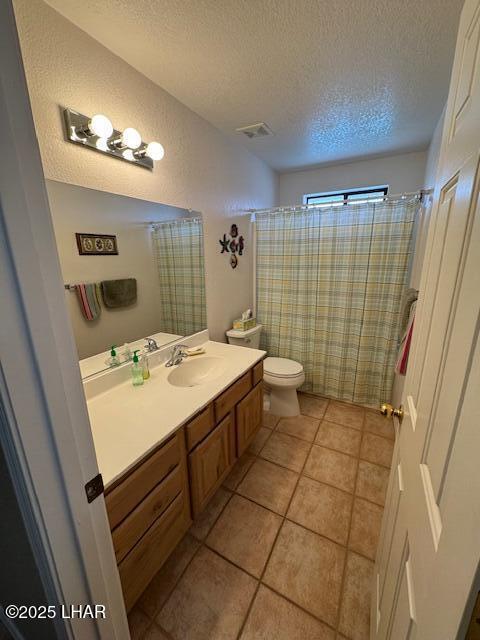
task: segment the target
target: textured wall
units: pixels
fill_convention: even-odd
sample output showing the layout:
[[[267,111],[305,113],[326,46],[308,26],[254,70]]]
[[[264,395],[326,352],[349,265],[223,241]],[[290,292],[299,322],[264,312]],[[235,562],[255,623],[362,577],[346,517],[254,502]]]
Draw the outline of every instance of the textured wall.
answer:
[[[226,231],[233,220],[239,223],[241,232],[250,240],[249,216],[238,218],[246,209],[270,206],[276,201],[277,175],[260,160],[226,138],[220,132],[40,0],[14,0],[14,6],[32,107],[46,178],[133,197],[199,210],[204,214],[208,324],[213,339],[223,339],[225,330],[241,310],[252,305],[252,267],[249,258],[251,248],[247,243],[247,253],[233,272],[224,256],[219,254],[218,237]],[[166,148],[165,158],[150,172],[64,141],[61,106],[67,106],[87,114],[104,112],[118,129],[135,126],[147,140],[156,139]]]
[[[337,190],[375,185],[388,184],[390,193],[394,194],[415,191],[423,186],[426,157],[426,152],[415,152],[406,154],[393,155],[375,159],[336,165],[332,165],[310,170],[281,174],[279,184],[279,205],[297,205],[302,203],[303,194]]]

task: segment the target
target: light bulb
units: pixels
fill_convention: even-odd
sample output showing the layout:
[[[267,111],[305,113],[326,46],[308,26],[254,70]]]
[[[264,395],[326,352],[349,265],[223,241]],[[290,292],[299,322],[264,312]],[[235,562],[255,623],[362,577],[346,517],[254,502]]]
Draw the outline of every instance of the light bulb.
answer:
[[[113,133],[113,127],[111,121],[105,116],[101,114],[96,114],[89,120],[88,128],[92,133],[100,138],[109,138]]]
[[[147,146],[145,152],[147,156],[156,161],[160,160],[164,157],[165,153],[164,147],[158,142],[152,141]]]
[[[142,141],[140,133],[136,129],[129,127],[123,131],[121,140],[123,145],[128,147],[131,149],[136,149],[140,146]]]
[[[122,155],[125,159],[130,161],[134,161],[135,159],[133,152],[131,149],[125,149],[122,153]]]
[[[109,149],[108,145],[107,140],[106,138],[99,137],[96,142],[95,144],[97,149],[101,150],[102,151],[108,151]]]

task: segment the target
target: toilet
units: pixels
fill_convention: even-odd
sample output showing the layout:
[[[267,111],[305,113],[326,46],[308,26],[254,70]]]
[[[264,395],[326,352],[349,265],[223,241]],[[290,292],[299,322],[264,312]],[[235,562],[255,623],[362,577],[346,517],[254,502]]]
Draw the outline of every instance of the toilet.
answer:
[[[274,415],[286,417],[296,416],[300,414],[297,390],[304,382],[305,376],[302,365],[294,360],[276,357],[268,357],[263,361],[264,367],[264,383],[269,391],[270,401],[269,411]],[[232,329],[226,332],[229,344],[248,347],[255,349],[260,349],[260,336],[263,325],[258,325],[246,331]]]

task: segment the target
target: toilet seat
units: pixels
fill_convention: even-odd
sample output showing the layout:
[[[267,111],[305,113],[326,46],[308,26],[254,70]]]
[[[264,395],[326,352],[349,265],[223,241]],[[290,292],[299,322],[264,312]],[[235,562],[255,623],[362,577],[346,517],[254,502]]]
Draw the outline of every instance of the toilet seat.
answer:
[[[303,374],[303,366],[299,363],[291,359],[275,357],[267,357],[264,361],[264,373],[271,377],[281,379],[289,379],[296,378]]]

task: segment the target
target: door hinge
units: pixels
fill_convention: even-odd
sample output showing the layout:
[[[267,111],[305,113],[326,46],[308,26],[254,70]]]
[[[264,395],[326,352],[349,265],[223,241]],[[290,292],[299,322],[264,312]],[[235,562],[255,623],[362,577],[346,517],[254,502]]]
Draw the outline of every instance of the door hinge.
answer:
[[[100,473],[84,485],[88,503],[90,503],[98,497],[104,493],[104,487],[102,475]]]

